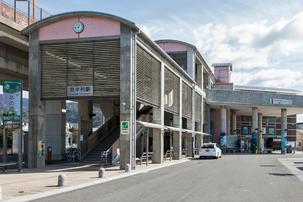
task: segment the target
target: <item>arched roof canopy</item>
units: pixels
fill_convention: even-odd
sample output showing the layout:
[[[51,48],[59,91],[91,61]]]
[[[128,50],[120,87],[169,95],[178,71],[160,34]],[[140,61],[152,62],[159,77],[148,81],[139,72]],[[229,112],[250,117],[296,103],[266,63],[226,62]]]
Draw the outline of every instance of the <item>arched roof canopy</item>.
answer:
[[[194,45],[183,41],[171,39],[160,39],[162,40],[158,40],[154,41],[158,44],[163,43],[171,43],[180,44],[192,49],[196,51],[198,51],[197,49]]]
[[[178,44],[186,47],[187,48],[192,49],[196,54],[199,59],[204,65],[207,69],[207,71],[211,73],[212,75],[212,72],[206,61],[204,59],[199,51],[196,47],[195,45],[182,41],[173,39],[163,39],[159,40],[156,40],[155,43],[159,44],[164,43],[162,44],[167,43]]]
[[[22,33],[28,35],[34,31],[39,29],[50,24],[54,23],[67,18],[83,16],[81,17],[96,17],[105,18],[120,22],[121,23],[137,31],[139,31],[139,29],[136,25],[136,24],[130,21],[120,17],[113,15],[105,13],[100,12],[88,11],[75,11],[73,12],[68,12],[55,15],[48,17],[29,26],[22,30]]]

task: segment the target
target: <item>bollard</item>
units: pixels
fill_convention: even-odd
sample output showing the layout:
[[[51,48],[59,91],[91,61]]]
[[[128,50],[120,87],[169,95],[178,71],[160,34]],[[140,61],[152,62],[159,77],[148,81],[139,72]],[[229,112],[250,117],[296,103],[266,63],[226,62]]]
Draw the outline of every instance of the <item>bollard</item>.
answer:
[[[125,172],[130,172],[131,168],[130,164],[126,164]]]
[[[58,187],[61,187],[66,185],[66,176],[64,174],[60,174],[58,177]]]
[[[104,178],[105,176],[105,168],[101,167],[102,168],[99,168],[98,174],[98,178]]]

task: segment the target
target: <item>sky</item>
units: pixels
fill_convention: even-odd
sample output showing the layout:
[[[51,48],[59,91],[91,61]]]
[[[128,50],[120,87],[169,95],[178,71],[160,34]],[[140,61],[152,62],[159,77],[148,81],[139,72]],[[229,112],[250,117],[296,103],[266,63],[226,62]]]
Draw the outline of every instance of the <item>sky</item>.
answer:
[[[233,64],[232,82],[238,85],[242,85],[289,88],[303,91],[303,0],[167,0],[163,1],[155,0],[150,1],[128,0],[37,0],[37,4],[52,14],[81,10],[105,12],[125,18],[134,22],[154,40],[161,39],[173,39],[182,40],[194,44],[201,53],[209,65],[213,63],[229,62]]]

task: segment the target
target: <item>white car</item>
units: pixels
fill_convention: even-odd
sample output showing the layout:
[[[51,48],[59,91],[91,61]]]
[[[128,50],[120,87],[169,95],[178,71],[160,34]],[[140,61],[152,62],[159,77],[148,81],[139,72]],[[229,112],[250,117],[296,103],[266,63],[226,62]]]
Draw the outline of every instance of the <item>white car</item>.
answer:
[[[199,157],[200,159],[205,158],[211,157],[216,158],[221,158],[222,153],[221,150],[216,143],[206,143],[200,148],[199,153]]]

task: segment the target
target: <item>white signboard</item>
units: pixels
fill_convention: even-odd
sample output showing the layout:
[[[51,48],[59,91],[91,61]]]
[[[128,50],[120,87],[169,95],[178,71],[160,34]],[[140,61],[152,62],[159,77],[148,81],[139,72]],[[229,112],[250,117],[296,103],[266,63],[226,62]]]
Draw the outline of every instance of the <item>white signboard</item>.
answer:
[[[292,105],[292,103],[293,105],[292,100],[283,99],[279,99],[273,98],[274,99],[270,99],[270,103],[272,104],[279,105]]]
[[[68,86],[67,89],[67,95],[70,96],[93,96],[93,86]]]

